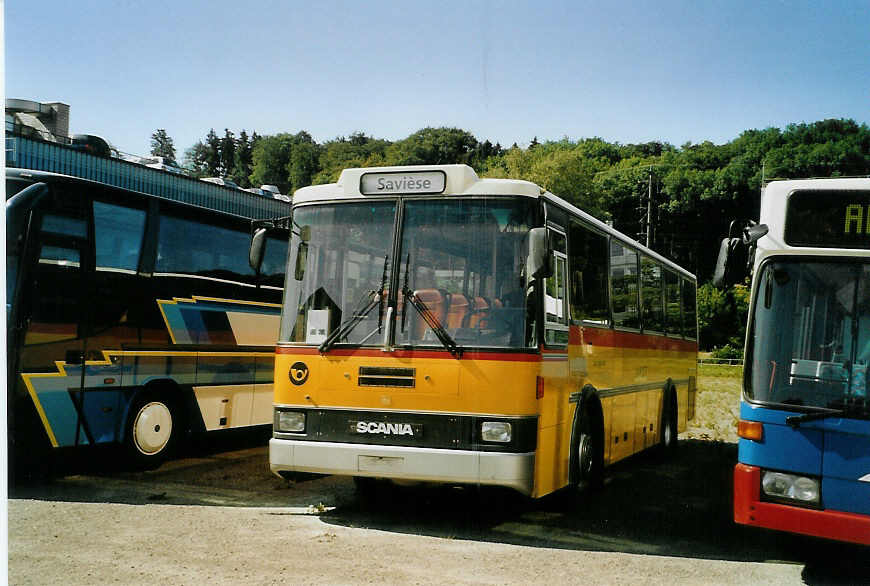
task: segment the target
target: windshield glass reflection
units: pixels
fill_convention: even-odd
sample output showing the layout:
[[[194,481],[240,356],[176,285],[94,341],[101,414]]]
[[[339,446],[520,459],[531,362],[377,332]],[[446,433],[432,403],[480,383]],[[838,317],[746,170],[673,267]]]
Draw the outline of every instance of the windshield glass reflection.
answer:
[[[406,203],[399,261],[400,287],[416,294],[455,343],[461,347],[527,347],[533,341],[531,301],[527,300],[524,270],[528,248],[528,232],[534,221],[534,199],[489,199],[449,199],[410,201]],[[410,346],[440,346],[442,342],[423,317],[400,298],[396,344]]]
[[[360,204],[342,204],[299,208],[294,211],[294,224],[309,229],[310,233],[296,319],[282,322],[281,340],[320,345],[342,325],[354,324],[335,342],[363,345],[376,345],[382,342],[378,335],[380,313],[377,309],[365,312],[354,321],[355,312],[361,314],[375,296],[386,298],[389,293],[389,281],[384,279],[385,267],[389,270],[396,209],[396,202],[368,202]],[[288,270],[288,279],[293,278],[293,270]],[[287,291],[295,289],[288,286]]]
[[[812,262],[790,260],[768,263],[758,275],[759,286],[749,340],[746,380],[746,392],[749,399],[786,405],[834,408],[855,407],[848,414],[866,415],[867,395],[866,375],[870,356],[870,264],[849,262]]]

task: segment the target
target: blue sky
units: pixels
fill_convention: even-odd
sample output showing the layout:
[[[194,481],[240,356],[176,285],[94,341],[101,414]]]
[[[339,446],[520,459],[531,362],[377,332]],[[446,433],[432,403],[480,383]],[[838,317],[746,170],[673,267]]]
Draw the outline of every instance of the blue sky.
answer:
[[[357,131],[394,141],[426,126],[456,126],[506,146],[540,140],[597,136],[622,143],[663,140],[678,146],[688,141],[728,142],[745,130],[835,117],[870,122],[870,0],[793,1],[517,2],[475,1],[404,2],[275,1],[39,1],[8,0],[5,7],[6,96],[71,104],[71,132],[102,135],[125,153],[147,154],[154,129],[166,128],[180,154],[211,129],[268,133],[308,131],[319,142]]]

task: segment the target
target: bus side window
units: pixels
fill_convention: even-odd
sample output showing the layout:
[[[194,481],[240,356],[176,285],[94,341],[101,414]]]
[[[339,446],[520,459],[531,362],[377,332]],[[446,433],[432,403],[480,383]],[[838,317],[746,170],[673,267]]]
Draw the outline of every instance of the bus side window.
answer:
[[[573,219],[570,224],[569,237],[570,302],[572,319],[607,326],[610,322],[610,316],[607,263],[608,259],[608,244],[607,237],[584,226]]]
[[[568,343],[567,286],[567,268],[566,235],[550,230],[550,241],[553,252],[553,263],[551,275],[545,279],[544,295],[545,313],[545,342],[550,345],[564,345]]]
[[[611,262],[610,267],[613,309],[613,319],[616,326],[638,329],[640,325],[638,302],[638,283],[637,252],[614,239],[611,243]]]
[[[146,211],[95,201],[94,202],[94,221],[96,265],[97,270],[106,269],[116,269],[135,272],[138,267],[145,227]]]
[[[160,220],[156,269],[160,273],[188,274],[220,278],[252,283],[254,275],[248,261],[249,235],[245,232],[213,224],[202,223],[194,220],[167,215],[161,215]]]
[[[662,266],[646,256],[641,256],[641,275],[643,306],[643,330],[653,332],[664,332],[663,292],[662,281]]]
[[[289,242],[285,239],[281,239],[272,237],[268,237],[266,243],[266,248],[263,261],[260,272],[263,279],[264,284],[279,287],[283,286],[287,260]]]
[[[680,279],[678,275],[666,269],[664,273],[665,281],[665,329],[668,334],[674,336],[682,336],[681,310]]]
[[[683,278],[682,283],[682,293],[681,297],[683,313],[683,334],[686,339],[695,339],[697,335],[696,314],[696,284]]]

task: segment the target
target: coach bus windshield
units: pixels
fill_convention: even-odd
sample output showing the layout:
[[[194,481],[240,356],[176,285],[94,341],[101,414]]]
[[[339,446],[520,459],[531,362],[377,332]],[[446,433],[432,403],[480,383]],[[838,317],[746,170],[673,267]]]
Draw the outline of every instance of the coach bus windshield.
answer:
[[[528,232],[535,218],[536,201],[526,198],[441,198],[437,200],[406,200],[401,216],[403,225],[396,231],[399,201],[375,201],[304,206],[294,209],[294,224],[306,234],[300,266],[305,267],[296,293],[287,293],[280,340],[321,346],[322,351],[337,345],[382,346],[389,338],[399,347],[442,347],[442,342],[422,315],[424,307],[448,336],[460,347],[526,347],[532,345],[533,303],[526,301],[527,285],[524,273],[528,244]],[[393,258],[395,233],[400,234],[397,258]],[[392,339],[388,337],[384,328],[395,328]],[[288,292],[293,290],[289,283],[293,270],[288,271]]]
[[[870,361],[870,263],[840,262],[821,262],[792,259],[769,262],[760,270],[754,313],[748,342],[746,390],[748,399],[775,404],[840,409],[858,406],[858,413],[866,414],[867,372]]]

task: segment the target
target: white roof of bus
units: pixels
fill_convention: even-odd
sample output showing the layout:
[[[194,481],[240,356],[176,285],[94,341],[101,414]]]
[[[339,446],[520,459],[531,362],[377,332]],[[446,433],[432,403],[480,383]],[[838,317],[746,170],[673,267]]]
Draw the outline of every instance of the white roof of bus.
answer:
[[[319,202],[359,199],[366,199],[371,197],[361,193],[361,181],[364,174],[375,173],[380,174],[437,171],[444,172],[446,179],[446,188],[437,195],[446,196],[489,195],[517,195],[537,198],[542,196],[556,204],[583,218],[587,222],[603,232],[611,234],[671,268],[694,279],[694,275],[678,265],[555,195],[527,180],[480,178],[470,166],[459,164],[455,165],[432,165],[350,168],[343,170],[337,183],[304,187],[294,192],[293,197],[294,207],[303,204]]]
[[[786,208],[786,198],[795,191],[830,190],[870,190],[870,178],[831,178],[784,180],[771,181],[762,189],[760,209],[759,223],[767,225],[770,231],[757,242],[758,253],[755,259],[756,266],[765,256],[788,250],[790,254],[818,254],[821,249],[833,253],[839,251],[848,256],[861,256],[870,255],[870,250],[858,249],[845,249],[802,247],[792,247],[785,243],[784,237]]]
[[[357,168],[350,168],[343,170],[337,183],[305,187],[301,188],[294,192],[293,199],[295,205],[317,201],[355,199],[362,199],[370,197],[362,194],[360,190],[361,179],[364,174],[375,173],[387,173],[443,171],[446,177],[446,186],[441,195],[472,195],[476,194],[497,195],[517,195],[538,196],[544,191],[532,182],[510,179],[481,179],[471,167],[466,165],[420,165],[416,166],[400,166]]]

